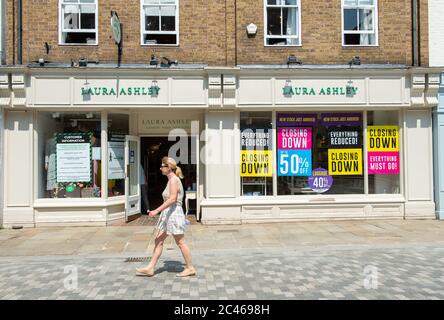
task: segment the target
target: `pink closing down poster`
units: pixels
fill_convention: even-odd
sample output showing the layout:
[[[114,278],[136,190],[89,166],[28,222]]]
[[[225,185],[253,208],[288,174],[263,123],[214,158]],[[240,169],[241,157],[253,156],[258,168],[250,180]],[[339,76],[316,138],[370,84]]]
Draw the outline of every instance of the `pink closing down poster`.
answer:
[[[311,150],[312,146],[312,128],[300,127],[290,127],[286,128],[278,128],[278,149],[283,150]]]
[[[399,152],[368,152],[368,174],[399,174],[400,170],[399,161]]]

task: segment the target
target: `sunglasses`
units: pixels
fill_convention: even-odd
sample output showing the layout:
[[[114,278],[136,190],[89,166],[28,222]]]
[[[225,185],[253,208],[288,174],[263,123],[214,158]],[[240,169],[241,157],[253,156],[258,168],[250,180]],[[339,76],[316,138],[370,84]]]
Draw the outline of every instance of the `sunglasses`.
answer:
[[[161,167],[168,167],[168,165],[161,165]]]

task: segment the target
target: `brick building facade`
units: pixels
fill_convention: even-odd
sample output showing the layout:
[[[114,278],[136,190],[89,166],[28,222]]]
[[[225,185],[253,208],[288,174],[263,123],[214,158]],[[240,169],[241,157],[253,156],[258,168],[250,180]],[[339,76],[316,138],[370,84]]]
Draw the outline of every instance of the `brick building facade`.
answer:
[[[436,218],[433,190],[432,111],[437,104],[440,68],[429,66],[428,0],[343,0],[325,1],[285,0],[231,0],[217,1],[167,0],[113,1],[93,0],[12,0],[4,2],[6,66],[0,66],[1,131],[4,135],[3,170],[3,225],[43,226],[52,225],[109,225],[144,213],[139,174],[144,171],[150,208],[157,207],[165,182],[157,170],[161,157],[173,149],[184,172],[185,211],[193,213],[203,223],[240,223],[327,219]],[[120,63],[115,39],[121,38],[122,54]]]
[[[152,54],[170,56],[184,63],[200,63],[217,66],[233,66],[237,64],[280,64],[286,61],[288,54],[295,54],[306,64],[347,64],[351,56],[360,56],[365,63],[412,65],[412,19],[411,0],[390,0],[378,2],[379,36],[379,45],[375,47],[343,47],[341,41],[341,0],[316,2],[301,1],[302,46],[287,48],[264,47],[264,0],[245,1],[241,0],[208,1],[180,0],[179,15],[179,46],[170,47],[149,47],[140,45],[140,14],[141,6],[139,0],[129,7],[128,1],[98,1],[98,45],[90,46],[60,45],[58,39],[59,25],[58,21],[59,11],[58,6],[59,0],[42,0],[40,1],[23,1],[23,64],[29,64],[43,56],[53,62],[65,62],[85,57],[90,60],[107,63],[116,61],[116,49],[111,35],[109,19],[111,10],[118,12],[123,28],[123,63],[146,63]],[[6,1],[6,14],[7,64],[12,65],[17,64],[17,0]],[[419,29],[421,66],[428,66],[428,0],[419,0]],[[246,28],[249,23],[255,23],[259,29],[254,37],[247,36]],[[50,45],[50,53],[46,55],[44,42]]]

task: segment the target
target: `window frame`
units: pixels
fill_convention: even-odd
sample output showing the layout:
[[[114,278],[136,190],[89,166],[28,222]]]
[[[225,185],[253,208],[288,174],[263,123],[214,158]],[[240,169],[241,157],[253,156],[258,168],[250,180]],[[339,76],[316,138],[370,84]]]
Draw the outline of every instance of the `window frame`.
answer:
[[[144,0],[140,0],[140,46],[155,47],[165,46],[172,47],[178,47],[180,44],[180,37],[179,14],[179,4],[180,6],[179,0],[175,0],[175,5],[169,4],[160,4],[160,0],[158,5],[144,4]],[[175,6],[175,31],[145,31],[145,16],[144,11],[145,7],[150,7],[157,6]],[[144,37],[146,34],[163,35],[176,35],[176,44],[150,44],[144,43]],[[159,15],[159,16],[161,20],[161,15]],[[159,27],[160,29],[160,22]]]
[[[268,0],[263,0],[264,10],[264,47],[302,47],[302,41],[301,37],[302,35],[301,12],[301,0],[296,0],[297,4],[295,5],[268,5]],[[267,30],[268,26],[267,25],[268,18],[267,11],[268,8],[297,8],[297,13],[296,18],[298,19],[297,24],[297,36],[273,35],[268,36]],[[273,45],[267,44],[267,38],[282,38],[283,40],[288,39],[298,39],[298,44]],[[283,25],[281,22],[281,34],[282,32]]]
[[[360,5],[358,0],[358,6],[345,6],[345,0],[341,0],[341,27],[342,47],[379,47],[379,30],[378,7],[378,0],[373,0],[375,1],[374,5]],[[364,9],[369,9],[373,10],[373,31],[359,31],[361,30],[353,31],[346,31],[344,23],[344,13],[345,9],[353,9],[357,10]],[[375,44],[345,44],[345,34],[357,34],[359,35],[364,34],[375,35]],[[359,10],[358,13],[359,15]]]
[[[79,1],[75,3],[67,2],[63,0],[59,0],[59,27],[58,25],[59,33],[59,45],[66,46],[97,46],[99,43],[98,20],[99,11],[98,10],[98,0],[94,0],[95,10],[95,29],[64,29],[63,22],[63,16],[64,11],[63,10],[65,5],[76,5],[81,6],[80,0],[76,0]],[[62,42],[62,36],[64,32],[79,33],[84,33],[86,32],[91,33],[95,32],[95,43],[66,43]],[[93,3],[82,3],[88,5],[93,5]],[[79,25],[80,23],[80,14],[79,16]]]
[[[363,136],[362,159],[362,166],[364,181],[364,192],[359,194],[331,194],[321,196],[326,198],[345,199],[346,202],[350,199],[356,199],[360,201],[363,199],[385,199],[389,198],[398,201],[404,201],[406,191],[404,186],[405,178],[403,171],[405,167],[405,161],[403,155],[405,147],[404,140],[404,130],[403,123],[404,119],[401,109],[394,107],[390,107],[383,110],[376,108],[359,108],[355,110],[348,110],[343,108],[331,110],[327,108],[316,109],[314,112],[324,112],[341,113],[358,112],[362,113],[362,132]],[[400,167],[399,180],[399,193],[369,193],[368,157],[367,135],[368,119],[368,113],[375,111],[392,111],[397,113],[397,124],[391,124],[399,127],[399,163]],[[310,195],[299,194],[297,195],[288,195],[278,194],[278,178],[277,133],[278,129],[277,122],[277,114],[281,112],[296,113],[308,113],[313,111],[313,109],[303,108],[277,109],[269,107],[259,108],[243,108],[238,111],[236,120],[238,124],[238,142],[240,147],[241,128],[240,125],[240,112],[272,112],[272,142],[274,147],[273,152],[273,167],[272,182],[273,191],[272,195],[248,196],[242,194],[241,186],[242,180],[239,169],[237,175],[240,183],[237,192],[237,196],[244,201],[259,201],[264,200],[285,201],[294,201],[294,199],[302,200],[319,198],[320,194]],[[239,148],[236,154],[238,159],[240,159],[241,148]]]

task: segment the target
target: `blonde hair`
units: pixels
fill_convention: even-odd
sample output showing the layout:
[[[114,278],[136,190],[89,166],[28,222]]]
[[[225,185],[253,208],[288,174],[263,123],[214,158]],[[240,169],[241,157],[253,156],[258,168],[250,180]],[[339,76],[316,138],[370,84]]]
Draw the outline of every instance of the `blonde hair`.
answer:
[[[166,156],[162,158],[162,163],[169,166],[172,171],[181,179],[185,178],[184,177],[184,176],[180,167],[179,167],[174,159],[170,157],[166,157]]]

